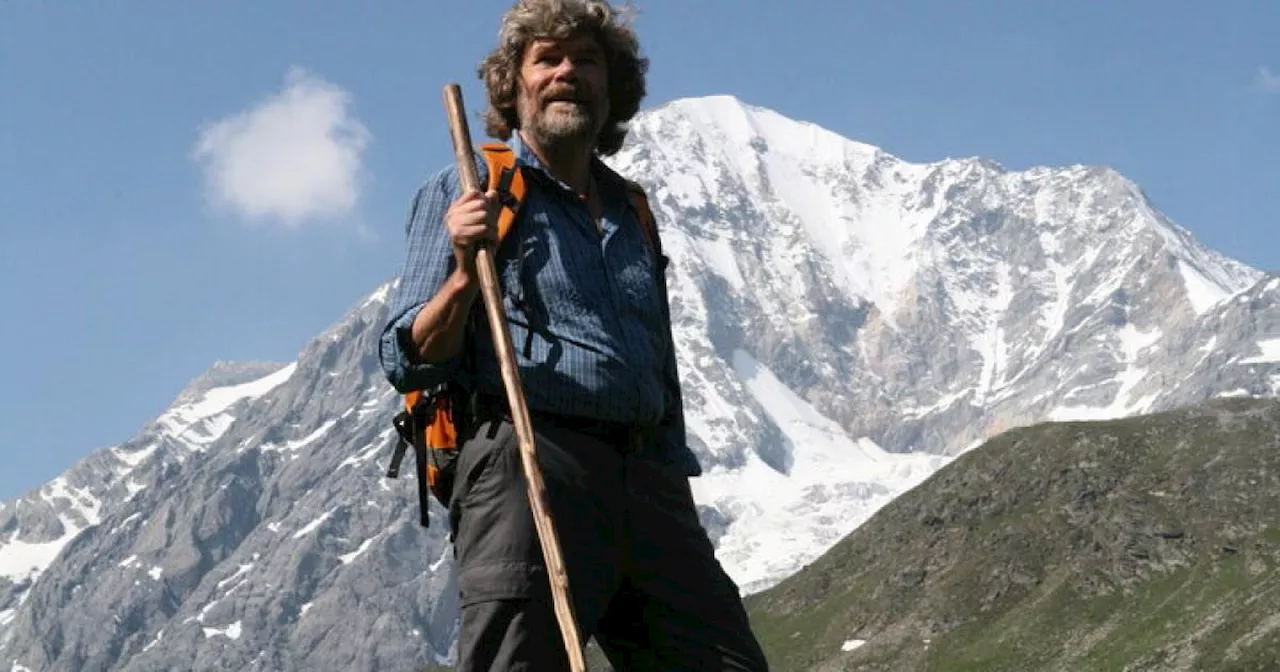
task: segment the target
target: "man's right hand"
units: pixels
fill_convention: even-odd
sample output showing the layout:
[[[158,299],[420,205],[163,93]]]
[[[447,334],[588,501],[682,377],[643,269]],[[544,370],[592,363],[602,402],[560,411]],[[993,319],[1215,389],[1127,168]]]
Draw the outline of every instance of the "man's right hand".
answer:
[[[493,190],[485,194],[470,190],[455,200],[444,214],[444,222],[453,247],[457,267],[444,285],[424,305],[414,320],[411,332],[414,348],[413,359],[418,362],[435,363],[445,362],[462,351],[464,334],[468,315],[480,284],[475,265],[475,254],[480,244],[487,241],[496,242],[496,223],[499,210],[497,193]]]
[[[474,191],[468,191],[452,203],[445,215],[445,223],[453,245],[455,257],[459,270],[469,279],[475,280],[475,254],[481,242],[497,243],[496,226],[497,214],[500,208],[496,190],[484,194]]]

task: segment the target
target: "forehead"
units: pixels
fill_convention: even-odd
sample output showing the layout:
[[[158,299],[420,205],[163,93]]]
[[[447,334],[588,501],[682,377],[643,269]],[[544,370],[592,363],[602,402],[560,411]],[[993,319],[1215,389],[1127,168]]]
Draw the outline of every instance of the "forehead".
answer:
[[[542,37],[532,39],[526,49],[526,54],[553,50],[574,53],[592,52],[599,53],[603,51],[599,43],[591,34],[576,34],[569,37],[559,39]]]

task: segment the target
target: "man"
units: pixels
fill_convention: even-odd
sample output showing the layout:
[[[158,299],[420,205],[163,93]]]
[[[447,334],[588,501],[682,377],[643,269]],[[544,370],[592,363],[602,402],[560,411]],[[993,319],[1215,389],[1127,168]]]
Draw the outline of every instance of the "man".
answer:
[[[639,56],[635,37],[606,2],[598,0],[521,0],[503,17],[498,46],[479,66],[489,99],[484,121],[489,135],[508,141],[516,155],[528,189],[520,217],[494,254],[550,507],[568,570],[571,596],[583,641],[593,636],[619,670],[766,670],[767,664],[749,627],[738,589],[718,563],[697,515],[687,479],[702,472],[687,444],[664,274],[665,260],[654,253],[630,204],[624,180],[598,158],[617,151],[645,93],[646,59]],[[461,603],[458,670],[566,670],[567,664],[489,326],[484,314],[474,256],[478,243],[493,239],[497,194],[462,193],[453,165],[426,182],[413,201],[407,232],[409,250],[380,346],[387,377],[400,392],[427,388],[453,377],[475,393],[458,438],[461,450],[449,505]],[[478,160],[481,182],[488,183],[485,163]]]

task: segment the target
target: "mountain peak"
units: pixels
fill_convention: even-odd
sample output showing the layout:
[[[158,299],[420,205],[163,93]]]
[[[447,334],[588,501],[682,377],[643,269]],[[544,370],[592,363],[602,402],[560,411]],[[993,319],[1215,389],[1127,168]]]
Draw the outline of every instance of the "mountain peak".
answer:
[[[289,362],[257,361],[235,361],[221,360],[215,362],[210,368],[192,380],[178,396],[179,403],[197,398],[213,389],[234,386],[260,379],[287,366]]]
[[[722,94],[675,99],[639,114],[633,125],[643,134],[644,130],[666,129],[669,135],[681,136],[691,133],[710,143],[748,147],[760,153],[779,151],[793,155],[808,155],[818,162],[842,161],[855,157],[858,163],[869,163],[883,153],[879,148],[838,134],[816,123],[788,117],[772,109],[748,103],[733,95]]]

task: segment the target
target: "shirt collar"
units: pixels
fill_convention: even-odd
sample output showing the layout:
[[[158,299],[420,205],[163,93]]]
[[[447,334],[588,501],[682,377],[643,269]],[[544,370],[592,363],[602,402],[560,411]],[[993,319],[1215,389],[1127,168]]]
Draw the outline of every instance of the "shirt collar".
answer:
[[[517,131],[512,133],[511,140],[507,143],[514,153],[518,162],[524,165],[538,170],[553,178],[547,167],[531,148],[524,142],[519,132]]]
[[[514,153],[518,163],[538,171],[546,178],[569,193],[574,193],[571,187],[554,176],[547,166],[528,145],[524,143],[519,132],[515,130],[507,144]],[[622,183],[622,178],[602,161],[598,155],[593,155],[591,163],[592,174],[595,178],[600,189],[612,192]]]

